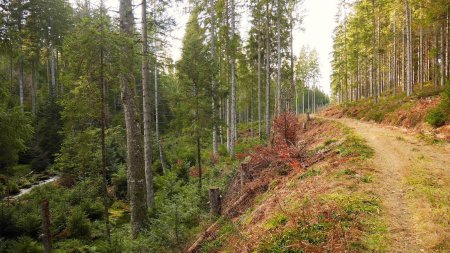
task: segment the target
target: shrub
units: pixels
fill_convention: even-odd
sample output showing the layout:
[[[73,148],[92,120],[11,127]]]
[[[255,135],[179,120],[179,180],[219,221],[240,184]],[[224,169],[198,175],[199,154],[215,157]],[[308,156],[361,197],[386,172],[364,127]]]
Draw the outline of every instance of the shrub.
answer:
[[[440,107],[436,107],[428,111],[427,115],[426,116],[426,122],[435,127],[439,127],[445,124],[446,118],[442,111]]]
[[[43,249],[38,242],[35,241],[29,237],[24,236],[19,238],[15,241],[11,242],[9,247],[8,248],[7,252],[12,253],[39,253],[43,252]]]
[[[124,166],[120,166],[117,172],[112,175],[112,182],[115,188],[116,193],[116,197],[120,199],[125,199],[127,195],[127,174]]]
[[[68,228],[70,232],[71,236],[78,238],[89,238],[91,234],[91,226],[90,221],[87,217],[87,216],[83,211],[83,210],[79,208],[75,208],[72,212],[68,219]]]
[[[450,83],[448,83],[444,91],[441,95],[442,99],[441,103],[435,108],[429,110],[426,116],[426,121],[430,124],[435,127],[439,127],[444,125],[450,118]]]
[[[21,212],[17,217],[17,227],[20,229],[21,233],[25,234],[32,237],[37,238],[38,235],[41,228],[42,221],[39,213],[30,211],[26,212],[25,210],[25,212]]]
[[[94,220],[96,220],[102,218],[104,210],[104,206],[100,203],[97,201],[90,200],[86,200],[82,202],[80,206],[89,219]]]
[[[13,215],[13,209],[2,206],[2,211],[0,211],[0,238],[13,238],[20,234],[19,228],[18,228],[16,223],[15,218]]]

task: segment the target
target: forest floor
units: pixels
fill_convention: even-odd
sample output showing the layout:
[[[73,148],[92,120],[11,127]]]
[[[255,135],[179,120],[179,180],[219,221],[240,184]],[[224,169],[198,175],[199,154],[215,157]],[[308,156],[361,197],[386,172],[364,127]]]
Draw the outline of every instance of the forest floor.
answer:
[[[356,133],[365,139],[370,147],[374,149],[375,153],[372,160],[378,179],[374,181],[373,189],[380,198],[385,211],[385,216],[388,226],[389,252],[417,252],[444,251],[449,249],[449,242],[450,236],[449,221],[450,205],[448,201],[450,194],[450,144],[443,143],[437,144],[430,144],[402,131],[387,128],[375,123],[369,123],[347,118],[334,118],[333,120],[353,129]]]

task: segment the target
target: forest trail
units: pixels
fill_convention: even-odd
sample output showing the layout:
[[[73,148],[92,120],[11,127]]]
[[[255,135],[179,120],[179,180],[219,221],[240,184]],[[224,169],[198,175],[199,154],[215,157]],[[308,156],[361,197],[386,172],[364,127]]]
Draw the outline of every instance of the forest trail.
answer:
[[[376,151],[372,161],[377,174],[378,180],[376,180],[374,190],[381,200],[386,214],[388,229],[388,234],[391,240],[389,244],[389,252],[428,252],[433,240],[422,228],[429,227],[429,220],[419,218],[421,215],[415,207],[421,202],[420,198],[413,194],[415,190],[408,182],[417,173],[428,179],[436,179],[448,183],[450,179],[450,144],[436,145],[427,144],[413,136],[394,129],[389,129],[376,124],[369,123],[347,118],[332,119],[351,128],[367,141],[368,145]],[[433,207],[422,203],[430,209],[421,211],[433,211]],[[433,235],[437,237],[441,236],[446,237],[446,235]],[[419,168],[420,173],[416,172]]]

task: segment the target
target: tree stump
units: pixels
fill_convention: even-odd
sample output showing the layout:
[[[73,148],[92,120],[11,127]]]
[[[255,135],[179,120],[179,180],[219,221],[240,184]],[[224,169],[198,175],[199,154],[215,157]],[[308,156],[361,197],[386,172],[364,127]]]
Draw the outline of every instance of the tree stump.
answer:
[[[241,191],[243,190],[247,176],[248,166],[249,160],[250,162],[250,157],[246,157],[244,161],[241,163],[240,172],[240,187]]]
[[[307,112],[306,117],[306,122],[310,121],[310,112]]]
[[[217,216],[221,214],[221,202],[220,189],[218,188],[210,188],[209,191],[209,196],[210,210],[211,214]]]
[[[303,127],[302,125],[303,130],[306,130],[307,128],[307,122],[303,122]]]
[[[51,243],[50,221],[49,204],[48,200],[44,200],[42,204],[42,215],[43,229],[42,240],[43,238],[44,249],[45,253],[50,253],[52,248]]]

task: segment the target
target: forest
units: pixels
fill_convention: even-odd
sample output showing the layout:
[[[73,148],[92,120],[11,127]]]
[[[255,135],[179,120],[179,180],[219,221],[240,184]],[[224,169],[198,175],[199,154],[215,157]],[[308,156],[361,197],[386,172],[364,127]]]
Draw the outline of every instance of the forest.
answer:
[[[0,0],[0,252],[370,252],[445,252],[449,250],[448,205],[450,143],[450,3],[446,0],[337,0],[335,22],[332,49],[330,83],[324,83],[320,51],[313,47],[299,45],[293,42],[303,28],[306,0],[200,0],[196,1],[146,0]],[[179,60],[172,57],[176,48],[172,34],[180,20],[171,10],[181,4],[189,6],[182,11],[189,17],[183,31]],[[404,141],[408,151],[394,157],[392,163],[384,164],[376,154],[395,154],[377,147],[393,147]],[[413,157],[434,170],[405,170],[409,165],[396,161]],[[383,134],[385,124],[405,129],[412,135]],[[395,144],[372,142],[369,137],[390,138]],[[427,148],[415,144],[410,138],[418,138]],[[386,198],[386,188],[399,193]],[[408,211],[397,211],[397,205],[406,206]],[[249,29],[241,28],[244,16]],[[408,238],[401,247],[398,237]],[[408,196],[405,189],[418,189]],[[423,218],[424,213],[432,213],[433,218]],[[394,226],[404,229],[396,235]],[[113,1],[117,9],[108,8]],[[417,225],[406,222],[417,219]],[[378,124],[366,128],[362,124]]]

